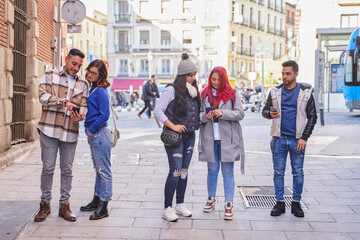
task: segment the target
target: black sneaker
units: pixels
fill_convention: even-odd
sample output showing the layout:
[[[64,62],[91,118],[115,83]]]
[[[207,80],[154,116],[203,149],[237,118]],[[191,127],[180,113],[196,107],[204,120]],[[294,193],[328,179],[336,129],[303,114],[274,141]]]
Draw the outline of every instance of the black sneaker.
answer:
[[[283,201],[277,201],[276,205],[275,205],[271,211],[271,216],[279,216],[283,213],[285,213],[285,202]]]
[[[301,207],[300,202],[292,201],[291,206],[291,214],[292,212],[294,216],[299,217],[304,217],[304,213]]]

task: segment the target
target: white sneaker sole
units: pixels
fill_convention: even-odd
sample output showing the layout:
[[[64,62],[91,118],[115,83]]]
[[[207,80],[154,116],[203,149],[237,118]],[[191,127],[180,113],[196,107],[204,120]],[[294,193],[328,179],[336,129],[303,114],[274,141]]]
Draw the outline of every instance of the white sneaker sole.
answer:
[[[184,217],[191,217],[192,216],[192,212],[190,215],[183,215],[182,213],[178,212],[175,213],[178,214]]]
[[[233,220],[233,217],[228,217],[224,216],[224,220]]]
[[[178,221],[178,218],[174,219],[170,219],[164,216],[162,216],[162,218],[170,222],[174,222]]]

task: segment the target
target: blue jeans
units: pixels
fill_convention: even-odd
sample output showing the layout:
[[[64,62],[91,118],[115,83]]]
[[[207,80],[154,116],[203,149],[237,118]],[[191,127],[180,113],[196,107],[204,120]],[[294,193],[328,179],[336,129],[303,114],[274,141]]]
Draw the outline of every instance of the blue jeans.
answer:
[[[235,184],[234,181],[234,162],[221,162],[221,140],[214,140],[214,154],[215,162],[208,162],[208,171],[207,182],[208,196],[212,197],[216,196],[218,173],[220,169],[220,163],[221,165],[221,169],[223,177],[224,190],[225,194],[225,202],[233,202]]]
[[[276,200],[280,201],[284,200],[284,178],[286,166],[286,161],[288,153],[290,153],[290,157],[292,170],[293,180],[293,201],[300,201],[303,188],[304,179],[303,166],[304,160],[305,150],[299,151],[296,150],[298,141],[293,137],[280,136],[282,137],[273,137],[273,138],[270,144],[273,155],[274,181]]]
[[[193,152],[195,140],[195,133],[182,133],[182,139],[180,144],[178,147],[174,147],[164,146],[168,157],[169,171],[166,182],[164,191],[165,197],[164,207],[166,208],[172,206],[173,197],[176,190],[176,203],[180,204],[184,202],[184,198],[187,185],[188,175],[188,170]]]
[[[113,134],[112,130],[108,127],[102,127],[92,136],[88,135],[88,130],[89,129],[85,128],[85,132],[89,140],[92,158],[94,168],[96,172],[96,175],[94,191],[94,195],[99,196],[101,201],[110,201],[112,196],[112,175],[110,167],[111,167],[111,146],[113,138]]]

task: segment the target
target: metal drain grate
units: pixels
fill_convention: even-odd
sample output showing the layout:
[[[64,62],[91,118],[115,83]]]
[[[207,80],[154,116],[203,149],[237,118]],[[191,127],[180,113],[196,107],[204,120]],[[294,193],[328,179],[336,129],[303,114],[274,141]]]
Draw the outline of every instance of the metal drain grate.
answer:
[[[32,220],[35,214],[39,208],[39,201],[0,201],[0,207],[2,210],[0,213],[0,240],[12,240],[16,238],[16,237],[28,222]]]
[[[239,187],[239,190],[242,197],[243,198],[247,208],[271,208],[276,204],[276,200],[275,196],[274,187],[268,187],[261,186],[257,187]],[[284,189],[284,197],[286,208],[291,208],[292,194],[292,190],[288,187]],[[303,209],[306,209],[306,207],[302,201],[300,201],[300,203]]]

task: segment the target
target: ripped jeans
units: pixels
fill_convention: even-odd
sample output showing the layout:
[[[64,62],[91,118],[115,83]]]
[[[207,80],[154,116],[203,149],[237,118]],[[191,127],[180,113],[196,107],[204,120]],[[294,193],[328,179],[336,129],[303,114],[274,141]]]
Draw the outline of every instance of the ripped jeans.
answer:
[[[195,141],[195,133],[186,133],[188,132],[182,134],[182,139],[179,147],[174,147],[164,146],[168,157],[169,167],[169,171],[166,182],[164,191],[165,195],[165,199],[164,206],[166,208],[172,206],[173,197],[176,190],[176,203],[180,204],[184,202],[184,198],[187,185],[188,176],[188,170],[193,152]]]
[[[112,130],[108,127],[101,127],[93,136],[89,136],[87,127],[85,128],[85,132],[88,138],[90,145],[92,159],[94,168],[96,172],[95,184],[94,191],[94,195],[99,196],[101,201],[110,201],[112,196],[112,183],[111,160],[111,147],[113,136]]]

